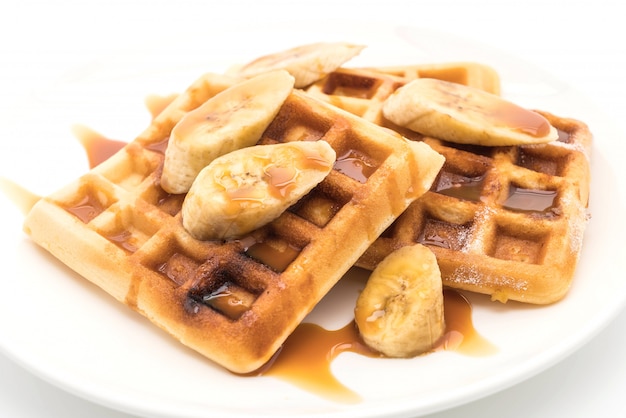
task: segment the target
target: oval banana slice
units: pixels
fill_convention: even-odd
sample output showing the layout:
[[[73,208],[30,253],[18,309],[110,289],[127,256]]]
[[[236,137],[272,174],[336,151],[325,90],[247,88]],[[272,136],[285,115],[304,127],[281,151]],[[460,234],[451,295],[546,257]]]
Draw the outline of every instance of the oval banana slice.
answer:
[[[364,46],[341,42],[319,42],[300,46],[276,53],[260,57],[238,69],[238,75],[248,77],[268,71],[279,69],[285,69],[295,77],[295,87],[300,88],[309,85],[335,70],[349,60],[356,56],[363,50]]]
[[[544,117],[537,113],[519,106],[498,96],[476,88],[440,80],[423,78],[414,80],[394,92],[383,104],[383,113],[386,118],[398,125],[430,137],[457,143],[490,146],[503,146],[545,143],[558,139],[558,132]]]
[[[429,248],[420,244],[403,247],[389,254],[373,271],[364,289],[357,299],[355,310],[355,322],[364,341],[369,347],[389,357],[405,358],[415,356],[431,350],[436,342],[442,337],[445,330],[442,281],[436,258]]]
[[[294,78],[284,70],[266,73],[239,83],[219,93],[183,117],[172,130],[166,152],[160,186],[168,193],[178,194],[187,192],[198,173],[214,159],[219,156],[238,149],[254,145],[274,118],[293,88]]]
[[[232,152],[216,159],[199,173],[183,203],[182,212],[183,227],[196,239],[205,240],[231,239],[240,237],[274,220],[324,179],[332,169],[337,154],[326,141],[317,142],[293,142],[278,144],[253,146]]]

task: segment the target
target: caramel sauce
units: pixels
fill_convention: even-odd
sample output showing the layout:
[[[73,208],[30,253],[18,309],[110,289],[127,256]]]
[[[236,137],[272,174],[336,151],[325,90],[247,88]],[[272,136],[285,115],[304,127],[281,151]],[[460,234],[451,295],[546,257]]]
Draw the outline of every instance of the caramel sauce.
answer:
[[[438,246],[436,247],[451,249],[450,240],[446,237],[440,234],[435,232],[429,234],[423,233],[417,241],[425,245]]]
[[[438,193],[463,200],[474,201],[479,201],[482,194],[482,190],[484,181],[484,176],[468,177],[457,174],[445,172],[443,171],[435,190]]]
[[[444,314],[446,326],[446,330],[444,336],[434,349],[434,351],[440,351],[444,350],[453,351],[469,356],[477,357],[481,357],[495,354],[498,350],[494,345],[477,332],[473,324],[472,313],[472,307],[469,301],[460,293],[451,289],[444,289]]]
[[[202,297],[202,302],[208,306],[222,313],[232,319],[237,319],[244,313],[249,310],[255,299],[254,295],[246,291],[230,282],[226,282],[213,292]]]
[[[167,277],[179,286],[182,286],[194,273],[198,268],[197,262],[178,252],[174,252],[165,262],[155,266],[155,270]]]
[[[289,382],[301,388],[325,398],[344,403],[360,402],[360,396],[345,386],[332,374],[331,364],[341,353],[350,352],[369,357],[382,358],[383,356],[367,347],[360,337],[355,322],[353,320],[342,328],[335,330],[327,330],[315,324],[301,323],[288,338],[281,349],[269,364],[257,373],[257,375],[273,376]],[[477,332],[473,326],[471,305],[467,299],[456,291],[447,288],[444,292],[444,312],[446,327],[444,335],[430,353],[447,350],[470,356],[484,356],[494,354],[498,349]]]
[[[444,229],[436,229],[433,231],[428,231],[424,230],[417,241],[425,245],[435,246],[437,247],[456,250],[459,246],[458,240],[455,235],[454,231],[449,228]]]
[[[493,103],[490,116],[497,124],[506,126],[514,130],[536,137],[542,137],[549,134],[551,126],[547,119],[537,113],[521,107],[517,105],[504,100],[494,100]]]
[[[280,272],[284,271],[298,255],[300,251],[298,248],[287,244],[277,248],[264,242],[257,242],[247,249],[246,254],[266,265],[275,271]]]
[[[79,140],[86,151],[90,168],[94,168],[109,158],[125,146],[127,143],[122,141],[110,139],[87,127],[82,125],[73,125],[73,133]]]
[[[509,209],[521,211],[540,212],[549,212],[554,207],[554,203],[556,196],[556,191],[546,190],[542,190],[526,189],[511,185],[510,188],[508,197],[503,204],[503,206]]]
[[[290,190],[296,186],[296,178],[298,174],[298,170],[291,166],[287,167],[271,166],[266,168],[264,172],[267,177],[270,193],[275,197],[279,199],[285,198],[288,194]]]
[[[83,199],[70,206],[63,207],[64,209],[75,216],[79,219],[84,223],[88,223],[98,215],[103,212],[104,206],[91,194],[87,194]]]
[[[557,129],[558,137],[558,142],[566,143],[570,143],[571,141],[571,136],[569,132],[564,131],[560,129]]]
[[[363,154],[355,150],[348,150],[347,152],[337,157],[334,167],[336,170],[348,176],[361,183],[365,183],[370,176],[374,173],[376,166]]]
[[[345,386],[333,375],[330,367],[333,360],[340,354],[344,352],[352,352],[371,357],[380,357],[380,355],[371,350],[361,341],[354,320],[339,330],[327,330],[315,324],[309,323],[301,323],[289,337],[270,365],[259,374],[275,377],[287,381],[296,386],[325,398],[344,403],[355,403],[361,400],[360,396]]]
[[[302,170],[325,170],[329,168],[330,162],[324,158],[321,154],[307,150],[293,150],[297,154],[289,161],[289,165],[278,165],[271,163],[271,159],[266,157],[259,157],[260,164],[264,166],[263,173],[263,180],[267,185],[267,191],[269,195],[277,199],[282,200],[286,199],[293,189],[297,186],[298,178]],[[263,202],[266,197],[266,191],[254,185],[243,184],[232,176],[228,169],[224,169],[220,174],[219,181],[231,203],[229,211],[233,213],[239,213],[240,207],[238,203],[245,201]]]
[[[131,231],[122,231],[122,232],[110,234],[105,234],[105,238],[114,243],[121,248],[125,250],[130,253],[133,253],[137,251],[138,247],[134,241]]]

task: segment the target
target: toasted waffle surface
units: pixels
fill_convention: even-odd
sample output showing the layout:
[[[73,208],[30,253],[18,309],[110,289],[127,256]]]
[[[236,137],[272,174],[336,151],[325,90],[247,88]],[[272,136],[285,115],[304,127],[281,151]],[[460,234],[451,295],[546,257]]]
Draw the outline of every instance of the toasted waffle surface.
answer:
[[[230,77],[209,74],[200,78],[163,111],[142,134],[111,158],[60,190],[40,200],[25,219],[25,230],[34,240],[76,271],[171,334],[185,344],[232,371],[239,373],[251,372],[266,363],[298,324],[373,242],[410,204],[429,189],[443,162],[443,157],[424,144],[418,146],[394,133],[295,91],[286,100],[276,117],[263,134],[258,144],[319,140],[326,140],[338,154],[334,168],[321,183],[277,219],[241,238],[225,241],[203,241],[195,239],[182,227],[181,211],[184,195],[167,194],[159,185],[169,132],[184,115],[236,81]]]
[[[431,190],[414,203],[368,250],[358,261],[357,265],[372,269],[394,249],[415,243],[427,244],[436,254],[445,286],[487,294],[499,301],[513,300],[544,305],[561,299],[570,287],[581,248],[587,217],[590,176],[589,160],[592,137],[586,125],[579,121],[540,111],[559,132],[559,139],[548,144],[499,147],[491,147],[453,144],[396,126],[384,117],[381,110],[383,104],[393,91],[418,77],[438,78],[480,88],[493,93],[499,93],[499,80],[491,68],[469,63],[465,72],[462,64],[439,65],[415,66],[380,69],[340,69],[307,89],[311,94],[416,141],[425,142],[445,156],[446,161]],[[453,78],[450,74],[465,75]]]
[[[398,66],[374,67],[368,69],[379,74],[385,74],[400,77],[408,81],[420,78],[433,78],[469,86],[475,87],[493,94],[500,94],[500,79],[497,71],[493,68],[487,65],[475,62],[448,62],[444,63],[435,63]]]

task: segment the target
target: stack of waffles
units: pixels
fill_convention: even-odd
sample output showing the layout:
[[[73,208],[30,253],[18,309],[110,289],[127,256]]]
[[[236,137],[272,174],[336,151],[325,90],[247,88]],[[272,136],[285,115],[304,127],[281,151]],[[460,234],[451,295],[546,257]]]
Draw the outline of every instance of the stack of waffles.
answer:
[[[373,269],[391,251],[413,243],[423,243],[434,251],[446,286],[488,294],[502,302],[510,299],[533,303],[549,303],[562,298],[571,282],[582,241],[589,190],[589,153],[591,137],[584,123],[543,113],[560,134],[558,141],[540,145],[498,147],[460,146],[394,125],[382,115],[384,101],[404,84],[423,77],[446,80],[499,94],[499,75],[490,67],[470,63],[382,68],[333,68],[305,86],[294,88],[256,144],[325,140],[337,154],[333,169],[320,183],[276,219],[236,239],[198,240],[182,227],[181,211],[186,195],[166,193],[160,182],[171,130],[190,112],[239,82],[241,78],[217,74],[204,74],[154,119],[148,128],[119,152],[70,184],[37,202],[25,219],[25,232],[65,264],[190,347],[235,373],[250,373],[269,361],[293,330],[353,265]]]
[[[160,185],[165,150],[171,130],[184,115],[236,82],[232,78],[210,73],[200,78],[157,117],[145,132],[108,160],[57,192],[40,200],[26,217],[25,228],[31,238],[73,269],[124,303],[141,313],[185,344],[232,371],[239,373],[253,372],[268,361],[292,331],[373,242],[406,208],[429,188],[444,159],[425,144],[418,147],[396,134],[343,111],[320,102],[295,89],[285,101],[276,117],[261,136],[259,144],[325,140],[338,154],[334,170],[316,187],[277,219],[239,239],[227,240],[197,240],[183,228],[180,214],[185,194],[167,194]]]

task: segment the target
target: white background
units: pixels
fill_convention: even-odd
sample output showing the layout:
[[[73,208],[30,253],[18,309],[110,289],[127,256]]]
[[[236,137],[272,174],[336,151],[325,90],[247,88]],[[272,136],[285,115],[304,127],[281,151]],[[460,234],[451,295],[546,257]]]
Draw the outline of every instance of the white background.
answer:
[[[36,88],[65,73],[68,69],[97,57],[146,44],[192,25],[209,25],[228,22],[234,26],[301,19],[319,21],[319,31],[323,33],[325,25],[353,21],[370,24],[374,31],[377,24],[400,24],[442,31],[500,49],[545,69],[561,80],[579,89],[619,125],[626,117],[626,45],[626,23],[618,1],[599,0],[595,1],[527,0],[523,1],[363,1],[358,2],[326,1],[171,1],[111,0],[107,1],[69,0],[47,1],[26,0],[2,3],[0,7],[0,108],[6,116],[13,99],[27,88]],[[590,342],[562,362],[511,388],[472,403],[434,414],[431,418],[458,418],[468,416],[497,417],[587,417],[591,416],[626,417],[626,332],[626,312],[622,312]],[[0,354],[0,416],[20,418],[59,417],[126,418],[125,414],[83,400],[46,383]],[[615,153],[609,157],[616,162],[623,161],[626,154],[625,137],[614,137]],[[624,196],[624,179],[620,179],[619,193]],[[214,39],[209,41],[227,43],[228,39]]]

